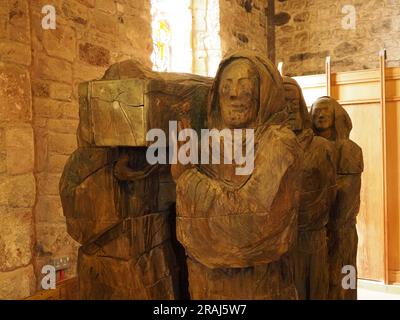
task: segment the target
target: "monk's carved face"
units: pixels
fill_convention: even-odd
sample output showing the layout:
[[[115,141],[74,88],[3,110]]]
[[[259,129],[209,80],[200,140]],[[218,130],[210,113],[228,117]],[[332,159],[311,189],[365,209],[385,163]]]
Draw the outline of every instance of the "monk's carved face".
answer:
[[[250,62],[245,59],[238,59],[231,63],[223,70],[219,87],[219,103],[221,111],[221,115],[224,126],[228,128],[245,128],[249,127],[255,122],[258,110],[259,90],[259,81],[256,72]]]
[[[315,128],[319,131],[325,131],[331,128],[333,128],[334,124],[334,109],[332,105],[328,102],[326,101],[320,101],[315,104],[313,108],[312,115],[312,120]]]
[[[298,88],[294,85],[289,84],[285,84],[285,97],[287,108],[289,115],[289,123],[293,131],[301,131],[303,128],[300,105],[300,93]]]

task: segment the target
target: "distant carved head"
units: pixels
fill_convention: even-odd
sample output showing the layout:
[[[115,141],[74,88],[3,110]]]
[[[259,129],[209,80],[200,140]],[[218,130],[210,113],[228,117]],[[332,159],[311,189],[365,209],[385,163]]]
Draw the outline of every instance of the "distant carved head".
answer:
[[[230,128],[246,128],[252,126],[256,120],[259,103],[259,81],[257,72],[248,59],[236,59],[224,69],[222,73],[218,91],[219,95],[219,103],[221,110],[222,121],[225,127]]]
[[[313,123],[315,127],[318,131],[324,131],[333,127],[334,125],[334,109],[333,105],[326,100],[319,100],[314,106],[312,114]]]
[[[325,97],[320,98],[315,101],[311,109],[311,114],[313,126],[314,131],[319,135],[324,137],[330,140],[347,139],[349,138],[350,132],[352,129],[352,124],[351,120],[349,116],[343,107],[334,99],[330,97]]]
[[[293,79],[289,77],[284,77],[285,100],[287,109],[289,116],[288,122],[291,128],[295,132],[299,132],[307,128],[311,128],[311,122],[307,107],[300,87],[297,82]]]
[[[221,62],[217,73],[209,96],[208,111],[208,127],[222,129],[222,128],[241,129],[248,128],[261,129],[272,124],[281,124],[288,118],[285,109],[284,96],[282,79],[275,65],[267,58],[258,52],[242,49],[226,56]]]

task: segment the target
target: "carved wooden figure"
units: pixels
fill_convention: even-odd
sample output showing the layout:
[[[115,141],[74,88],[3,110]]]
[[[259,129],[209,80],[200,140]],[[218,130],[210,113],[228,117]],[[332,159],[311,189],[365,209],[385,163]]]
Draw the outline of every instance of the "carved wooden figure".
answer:
[[[284,94],[282,80],[278,72],[269,60],[252,52],[240,51],[225,58],[221,63],[210,94],[208,109],[208,128],[225,129],[237,129],[250,128],[255,130],[254,149],[255,156],[254,169],[250,175],[237,176],[232,168],[236,164],[202,165],[174,171],[177,187],[177,237],[186,249],[188,266],[190,295],[192,299],[297,299],[292,268],[288,254],[294,243],[297,231],[298,183],[301,149],[294,134],[286,126],[279,125],[288,116],[284,111]]]
[[[178,266],[176,255],[180,255],[179,247],[174,245],[174,219],[171,215],[175,199],[175,188],[168,165],[149,165],[146,158],[146,134],[151,127],[167,130],[169,120],[180,120],[196,128],[202,128],[206,117],[206,102],[212,79],[191,75],[153,73],[133,60],[112,65],[101,80],[81,84],[79,89],[80,117],[78,132],[79,148],[71,156],[65,167],[60,183],[60,192],[69,234],[82,245],[79,251],[78,262],[79,290],[81,299],[174,299],[185,298],[184,278],[177,273],[185,271],[185,265]]]
[[[363,160],[362,149],[354,142],[348,138],[352,129],[352,123],[350,117],[342,106],[335,99],[328,97],[321,97],[314,102],[311,111],[314,132],[318,135],[324,137],[333,142],[336,148],[337,160],[337,194],[328,225],[330,278],[329,295],[329,299],[341,299],[350,300],[357,299],[357,289],[342,288],[342,280],[345,275],[342,272],[343,267],[350,266],[356,269],[358,237],[356,227],[356,219],[360,206],[361,175],[363,171]],[[353,282],[356,286],[356,276]]]
[[[328,251],[326,226],[328,222],[330,210],[335,197],[336,187],[336,173],[335,150],[331,143],[327,140],[314,134],[311,121],[301,89],[297,82],[292,78],[284,77],[285,96],[289,115],[289,123],[304,151],[304,156],[302,166],[302,175],[300,199],[297,244],[293,254],[295,269],[295,278],[297,290],[300,299],[322,300],[328,298],[329,278]]]

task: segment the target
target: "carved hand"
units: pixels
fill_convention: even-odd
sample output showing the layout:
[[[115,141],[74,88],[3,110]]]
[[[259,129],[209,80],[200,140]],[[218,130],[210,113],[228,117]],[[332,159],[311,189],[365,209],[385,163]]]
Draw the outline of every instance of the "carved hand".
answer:
[[[130,167],[129,164],[129,156],[125,153],[116,163],[114,167],[114,175],[118,180],[125,181],[133,181],[143,179],[147,177],[152,173],[158,168],[158,165],[146,165],[143,169],[139,170],[135,170]]]

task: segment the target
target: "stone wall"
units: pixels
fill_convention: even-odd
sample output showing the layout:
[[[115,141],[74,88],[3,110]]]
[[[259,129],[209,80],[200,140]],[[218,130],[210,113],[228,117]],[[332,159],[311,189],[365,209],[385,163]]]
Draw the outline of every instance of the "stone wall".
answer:
[[[32,106],[30,69],[31,65],[31,44],[29,10],[28,1],[13,1],[3,0],[0,6],[0,145],[0,299],[10,299],[28,296],[34,291],[35,284],[33,251],[34,241],[34,228],[33,209],[36,193],[34,171],[34,148],[32,122]]]
[[[223,55],[232,50],[240,48],[247,48],[253,50],[257,50],[266,53],[267,45],[266,23],[267,21],[266,14],[267,0],[220,0],[220,33]]]
[[[192,0],[193,32],[193,37],[192,41],[193,47],[193,73],[199,74],[205,76],[214,76],[218,68],[221,57],[220,21],[220,15],[219,0]]]
[[[375,68],[379,67],[378,52],[383,48],[387,49],[388,66],[400,66],[400,0],[394,0],[278,0],[276,4],[276,50],[277,62],[284,61],[284,72],[289,75],[300,75],[324,73],[325,57],[331,55],[332,71],[335,72]],[[343,20],[349,13],[342,13],[342,8],[346,5],[352,5],[356,10],[355,29],[343,29]]]

